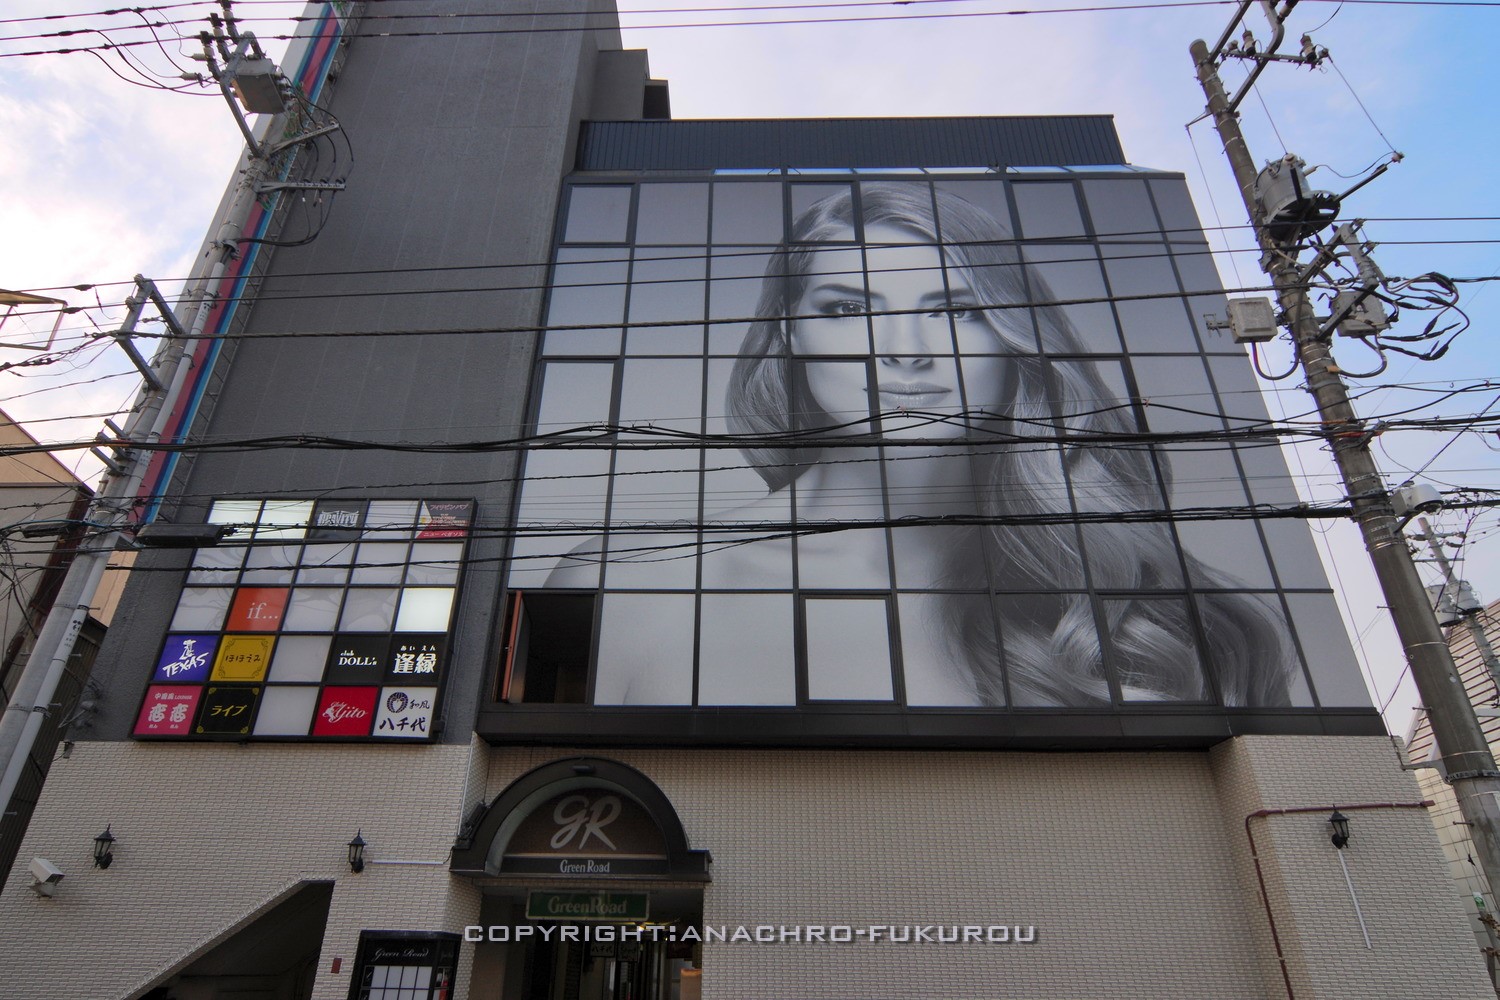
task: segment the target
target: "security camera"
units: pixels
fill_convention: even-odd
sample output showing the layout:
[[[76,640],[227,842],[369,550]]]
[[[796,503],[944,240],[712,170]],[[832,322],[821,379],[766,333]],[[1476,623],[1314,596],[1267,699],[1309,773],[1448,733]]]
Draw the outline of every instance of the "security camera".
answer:
[[[30,866],[31,873],[39,882],[54,883],[60,882],[65,876],[63,871],[47,858],[37,857],[32,859]]]
[[[52,897],[55,893],[57,886],[65,876],[63,871],[50,860],[40,857],[34,857],[30,863],[30,872],[35,880],[31,888],[40,896]]]
[[[1434,512],[1442,508],[1444,504],[1442,496],[1437,489],[1428,484],[1407,483],[1397,487],[1391,494],[1392,506],[1398,517]]]

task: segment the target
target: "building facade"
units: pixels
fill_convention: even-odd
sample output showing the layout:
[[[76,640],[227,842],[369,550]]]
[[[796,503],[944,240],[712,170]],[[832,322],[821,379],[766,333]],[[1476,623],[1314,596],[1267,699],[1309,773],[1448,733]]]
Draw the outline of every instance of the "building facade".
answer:
[[[57,764],[0,906],[0,952],[22,994],[66,997],[635,998],[781,996],[1487,996],[1489,990],[1420,801],[1369,701],[1302,522],[1256,515],[1296,503],[1244,352],[1204,320],[1224,303],[1182,175],[1129,165],[1107,117],[675,122],[641,52],[622,51],[609,4],[545,20],[551,30],[394,38],[348,20],[323,105],[362,155],[308,240],[296,212],[261,204],[284,245],[233,276],[179,413],[188,450],[154,468],[160,522],[197,527],[197,548],[146,552],[94,674],[105,693],[93,729]],[[1326,826],[1334,803],[1354,817],[1346,883]],[[34,856],[65,873],[51,898],[24,891]],[[109,867],[89,868],[90,838],[108,822],[116,837]]]
[[[1487,879],[1474,860],[1473,839],[1468,832],[1456,797],[1445,780],[1427,712],[1419,708],[1414,714],[1407,738],[1407,754],[1415,766],[1424,797],[1436,803],[1429,814],[1442,845],[1453,883],[1470,914],[1475,934],[1493,969],[1496,963],[1500,937],[1494,922],[1495,900]],[[1449,644],[1467,695],[1477,711],[1481,712],[1480,723],[1492,748],[1500,744],[1500,718],[1495,711],[1500,704],[1500,664],[1493,649],[1500,638],[1500,603],[1480,607],[1472,606],[1450,614]]]
[[[0,504],[7,515],[3,536],[4,596],[0,608],[0,640],[5,644],[0,664],[0,698],[8,704],[29,658],[38,632],[52,607],[74,550],[89,537],[85,521],[93,491],[51,455],[32,452],[38,443],[8,416],[0,412],[0,446],[18,449],[0,460]],[[62,683],[51,699],[49,714],[25,763],[13,794],[0,813],[0,879],[10,871],[49,769],[64,722],[85,729],[91,718],[84,694],[89,673],[117,601],[130,558],[124,552],[114,559],[105,583],[91,605]]]

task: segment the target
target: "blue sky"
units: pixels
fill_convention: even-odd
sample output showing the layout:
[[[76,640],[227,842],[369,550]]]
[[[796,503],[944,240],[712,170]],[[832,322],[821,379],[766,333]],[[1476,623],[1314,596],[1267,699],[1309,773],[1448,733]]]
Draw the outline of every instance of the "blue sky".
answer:
[[[1235,8],[1219,5],[1115,12],[974,16],[866,23],[626,30],[626,46],[648,48],[653,73],[670,81],[675,117],[795,117],[909,115],[1112,114],[1131,162],[1186,173],[1205,225],[1242,226],[1245,214],[1209,122],[1184,130],[1204,105],[1186,49],[1193,38],[1217,39]],[[1454,241],[1500,240],[1500,197],[1494,185],[1500,81],[1491,50],[1500,22],[1500,8],[1304,1],[1290,17],[1289,45],[1305,30],[1332,52],[1333,64],[1317,71],[1283,65],[1269,67],[1241,110],[1249,147],[1260,162],[1292,151],[1320,167],[1311,180],[1336,192],[1395,147],[1406,159],[1346,202],[1343,218],[1364,218],[1385,274],[1410,278],[1433,270],[1457,278],[1500,274],[1500,243]],[[162,280],[187,274],[237,159],[240,137],[216,91],[171,93],[125,83],[89,54],[0,59],[0,276],[0,287],[25,289],[125,281],[138,272]],[[1355,381],[1362,413],[1373,417],[1433,402],[1438,392],[1375,387],[1408,384],[1432,391],[1493,380],[1498,388],[1464,394],[1421,412],[1449,417],[1476,413],[1500,398],[1500,289],[1462,285],[1472,327],[1440,362],[1393,358],[1383,375]],[[112,411],[135,396],[121,351],[103,344],[51,369],[0,373],[0,404],[46,441],[92,437],[99,420],[56,421],[55,416]],[[1403,665],[1357,534],[1348,524],[1320,525],[1325,557],[1378,700],[1400,733],[1417,698],[1409,683],[1396,687]],[[1375,454],[1391,485],[1420,470],[1436,486],[1500,486],[1500,455],[1477,436],[1401,430],[1380,436]],[[670,13],[627,15],[626,23],[988,12],[1061,6],[1055,2],[956,0],[952,2],[689,17]],[[1443,531],[1468,530],[1459,568],[1486,598],[1500,597],[1500,516],[1447,512],[1438,519]],[[1305,447],[1291,461],[1305,496],[1326,500],[1341,495],[1327,454]],[[111,324],[127,286],[100,286],[101,309],[64,319],[64,338]],[[83,0],[12,0],[5,19],[102,9]],[[1220,273],[1229,287],[1262,283],[1254,253],[1219,254]],[[1306,413],[1310,400],[1295,377],[1267,385],[1272,413]],[[187,69],[193,45],[133,50],[148,70],[175,76],[168,53]],[[0,340],[9,343],[43,337],[52,320],[38,317],[6,322]],[[1350,371],[1374,368],[1375,356],[1361,346],[1340,341],[1334,349]],[[95,35],[59,40],[0,41],[0,53],[83,44]],[[241,5],[247,17],[296,14],[300,4]],[[0,25],[5,37],[59,29],[59,21]],[[1273,344],[1265,364],[1284,371],[1291,358],[1286,344]],[[1261,40],[1271,34],[1257,5],[1246,21]],[[95,292],[56,291],[77,306],[95,305]],[[627,0],[625,10],[658,11],[673,4]],[[1228,231],[1228,249],[1251,246],[1242,228]],[[264,36],[286,31],[273,21],[246,24]],[[1395,332],[1412,333],[1428,314],[1417,314]],[[1244,76],[1241,65],[1222,71],[1231,87]],[[169,11],[173,19],[207,12],[204,6]],[[131,20],[117,15],[89,23],[113,27]],[[0,349],[0,360],[17,360],[27,352]]]

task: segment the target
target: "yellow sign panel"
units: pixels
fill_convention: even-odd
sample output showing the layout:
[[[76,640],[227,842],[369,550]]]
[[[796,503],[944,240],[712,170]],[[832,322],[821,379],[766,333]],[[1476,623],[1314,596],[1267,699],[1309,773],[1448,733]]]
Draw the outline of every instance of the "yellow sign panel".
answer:
[[[275,636],[255,635],[225,635],[222,640],[211,676],[212,681],[237,681],[258,682],[265,678],[275,641]]]

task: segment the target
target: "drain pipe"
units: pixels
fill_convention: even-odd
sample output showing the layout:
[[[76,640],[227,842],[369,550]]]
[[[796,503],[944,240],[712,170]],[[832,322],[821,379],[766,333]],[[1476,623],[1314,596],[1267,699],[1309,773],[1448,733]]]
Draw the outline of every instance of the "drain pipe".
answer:
[[[1288,969],[1285,955],[1274,918],[1251,824],[1252,819],[1280,815],[1327,812],[1332,806],[1314,806],[1274,809],[1261,809],[1247,815],[1244,820],[1245,830],[1255,868],[1260,894],[1267,918],[1288,1000],[1296,1000]],[[1418,802],[1400,803],[1396,802],[1338,805],[1337,810],[1416,809],[1429,809],[1435,804],[1431,799]]]

